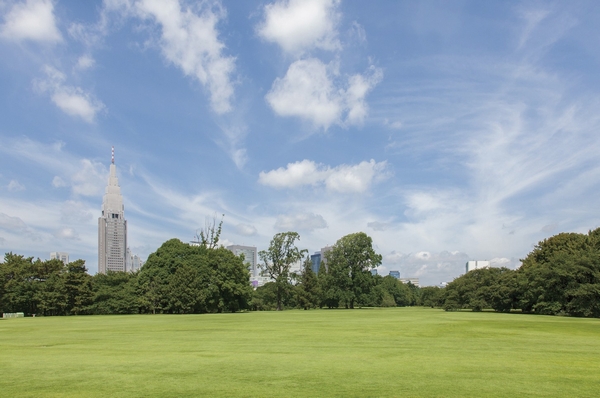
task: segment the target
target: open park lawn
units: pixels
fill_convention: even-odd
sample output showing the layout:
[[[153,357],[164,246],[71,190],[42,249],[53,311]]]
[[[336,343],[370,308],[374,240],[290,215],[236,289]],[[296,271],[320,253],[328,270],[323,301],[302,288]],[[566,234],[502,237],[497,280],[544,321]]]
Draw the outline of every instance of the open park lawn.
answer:
[[[0,320],[0,397],[181,397],[185,396],[312,397],[405,397],[409,396],[440,397],[550,397],[600,397],[600,320],[515,314],[456,312],[418,308],[323,310],[194,315],[83,316],[9,319]]]

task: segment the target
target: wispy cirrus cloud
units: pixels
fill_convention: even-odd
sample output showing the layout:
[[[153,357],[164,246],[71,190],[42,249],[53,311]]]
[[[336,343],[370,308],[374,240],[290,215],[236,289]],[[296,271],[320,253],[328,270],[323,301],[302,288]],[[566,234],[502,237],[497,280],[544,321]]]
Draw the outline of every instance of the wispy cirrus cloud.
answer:
[[[0,147],[0,151],[11,156],[17,156],[21,159],[26,159],[31,163],[41,166],[44,170],[58,174],[53,177],[51,184],[56,188],[69,187],[74,195],[93,196],[101,195],[108,179],[108,170],[105,165],[94,160],[75,156],[65,150],[63,142],[56,142],[52,144],[47,144],[25,138],[9,141],[5,146]]]
[[[11,180],[7,186],[7,189],[11,192],[16,192],[21,191],[26,189],[25,186],[18,182],[20,181],[17,180]]]

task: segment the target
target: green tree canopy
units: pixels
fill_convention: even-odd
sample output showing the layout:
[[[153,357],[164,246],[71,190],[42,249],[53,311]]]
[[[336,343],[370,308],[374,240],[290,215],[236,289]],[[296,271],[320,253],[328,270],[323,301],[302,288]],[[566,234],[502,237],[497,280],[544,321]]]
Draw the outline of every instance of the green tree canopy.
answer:
[[[251,293],[247,269],[242,259],[223,247],[213,248],[208,245],[194,246],[184,243],[177,239],[173,239],[164,243],[156,252],[151,254],[139,273],[138,286],[141,295],[140,304],[145,311],[175,313],[191,313],[236,311],[247,308]]]
[[[290,269],[291,265],[301,260],[308,251],[305,249],[301,250],[297,247],[295,242],[300,239],[300,235],[296,232],[285,232],[274,235],[267,250],[260,251],[258,254],[262,263],[260,266],[267,275],[274,279],[276,291],[277,306],[277,310],[283,310],[282,302],[284,294],[289,290],[288,286],[291,278]]]
[[[524,259],[521,267],[518,271],[518,282],[521,293],[520,300],[520,306],[524,311],[545,314],[566,314],[580,316],[600,317],[600,228],[586,234],[568,233],[562,233],[539,242],[531,253]]]
[[[381,264],[382,256],[378,254],[373,250],[372,243],[372,239],[366,234],[362,232],[346,235],[337,241],[332,250],[326,253],[326,258],[328,271],[326,272],[331,276],[330,280],[331,286],[326,286],[326,291],[330,291],[334,295],[348,308],[354,308],[355,302],[365,303],[369,301],[368,296],[373,285],[373,277],[370,271],[373,268]]]

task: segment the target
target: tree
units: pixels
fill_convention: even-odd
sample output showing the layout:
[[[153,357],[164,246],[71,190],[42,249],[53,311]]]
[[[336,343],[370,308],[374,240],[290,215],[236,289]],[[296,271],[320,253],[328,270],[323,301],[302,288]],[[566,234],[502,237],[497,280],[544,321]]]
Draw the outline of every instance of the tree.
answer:
[[[444,303],[445,294],[445,290],[439,287],[434,286],[421,287],[420,305],[424,306],[428,306],[432,308],[437,307],[442,307]]]
[[[523,311],[545,314],[564,314],[580,316],[600,317],[600,228],[586,234],[561,233],[538,243],[534,249],[526,258],[522,260],[523,264],[517,272],[517,281],[520,292],[519,303]]]
[[[192,246],[175,238],[164,243],[156,252],[151,254],[138,276],[138,286],[141,297],[142,308],[147,312],[188,313],[235,311],[247,308],[251,295],[251,288],[249,284],[247,269],[241,257],[236,256],[230,251],[222,247],[215,248],[210,245]]]
[[[205,305],[206,295],[202,288],[202,279],[197,268],[190,264],[185,264],[176,268],[175,272],[171,275],[169,283],[169,307],[172,312],[177,313],[197,313],[201,311],[201,307]]]
[[[277,301],[276,284],[273,282],[268,282],[261,286],[260,286],[253,291],[251,303],[251,309],[258,311],[272,310],[277,308]]]
[[[297,301],[297,305],[305,310],[311,308],[315,308],[319,305],[320,299],[320,291],[317,277],[312,269],[312,262],[309,255],[307,256],[304,262],[302,271],[299,277],[299,282],[296,287]]]
[[[381,278],[381,286],[382,290],[386,293],[392,298],[394,302],[394,306],[406,306],[414,304],[414,296],[413,291],[415,287],[411,284],[405,284],[400,281],[392,276],[389,275]]]
[[[13,312],[36,313],[38,301],[38,287],[33,257],[26,258],[21,255],[16,255],[11,252],[5,254],[4,262],[0,266],[0,275],[1,279],[0,286],[0,312]]]
[[[285,232],[276,234],[271,241],[268,250],[259,251],[259,257],[262,262],[261,267],[269,276],[275,280],[277,304],[277,310],[283,310],[282,303],[283,297],[290,283],[290,269],[291,265],[301,260],[308,251],[305,249],[301,250],[296,247],[295,241],[300,239],[298,232]]]
[[[517,307],[517,295],[515,279],[515,271],[502,267],[504,268],[490,268],[478,269],[471,271],[449,283],[445,289],[446,298],[443,309],[450,310],[461,308],[469,308],[475,311],[480,311],[487,308],[491,308],[497,311],[508,312],[512,309]]]
[[[140,302],[136,289],[138,273],[120,272],[109,271],[105,274],[99,273],[92,277],[93,304],[90,307],[90,312],[94,314],[133,314],[139,312]]]
[[[67,302],[67,312],[72,315],[84,314],[88,312],[88,308],[92,302],[93,297],[91,283],[91,277],[87,272],[84,260],[77,260],[68,264],[67,265],[67,271],[64,275],[64,283]]]
[[[216,215],[211,220],[206,216],[205,223],[205,227],[196,231],[195,239],[200,245],[208,248],[213,249],[217,248],[222,228],[224,213],[218,225]]]
[[[207,297],[207,305],[210,312],[221,312],[226,311],[235,312],[249,307],[249,303],[252,295],[252,289],[249,282],[248,270],[242,256],[237,256],[229,250],[223,247],[219,247],[218,249],[208,250],[207,264],[210,271],[209,286]]]
[[[368,296],[373,284],[373,278],[370,270],[381,264],[382,256],[376,253],[372,247],[372,240],[366,233],[361,232],[347,235],[338,240],[331,250],[326,253],[328,268],[328,272],[332,277],[332,282],[337,288],[340,300],[344,303],[347,308],[353,308],[356,302],[364,303],[368,301]]]
[[[338,308],[340,300],[342,296],[341,291],[339,287],[335,282],[333,275],[327,271],[327,267],[322,265],[319,270],[318,277],[318,282],[319,290],[321,294],[321,298],[320,307],[334,308]]]

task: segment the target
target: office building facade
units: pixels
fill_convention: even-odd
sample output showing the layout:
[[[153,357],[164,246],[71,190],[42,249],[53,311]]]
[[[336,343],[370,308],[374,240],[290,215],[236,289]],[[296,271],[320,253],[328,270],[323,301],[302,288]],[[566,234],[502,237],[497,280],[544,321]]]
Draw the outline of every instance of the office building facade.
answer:
[[[65,265],[69,263],[69,254],[66,252],[51,252],[50,255],[50,259],[58,259],[62,261]]]
[[[397,279],[400,279],[400,271],[392,270],[393,271],[389,271],[389,276],[391,276]]]
[[[259,272],[257,269],[257,248],[252,246],[231,245],[226,248],[238,256],[243,253],[244,257],[244,261],[248,268],[250,279],[258,276]]]
[[[489,268],[490,266],[490,261],[468,261],[466,264],[466,273],[467,273],[473,270],[478,269]]]
[[[319,272],[320,267],[321,263],[321,253],[319,252],[315,252],[314,254],[310,256],[311,261],[312,265],[311,268],[313,272],[313,273],[318,274]]]

